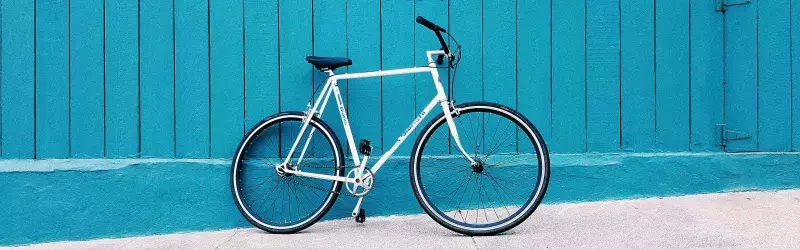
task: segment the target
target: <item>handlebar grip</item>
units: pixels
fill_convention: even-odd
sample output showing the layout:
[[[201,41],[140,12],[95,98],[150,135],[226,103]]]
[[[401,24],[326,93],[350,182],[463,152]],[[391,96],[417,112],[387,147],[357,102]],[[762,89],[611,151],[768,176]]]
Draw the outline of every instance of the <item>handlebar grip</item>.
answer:
[[[434,31],[437,31],[446,32],[446,30],[435,24],[426,19],[421,16],[417,16],[416,18],[416,22]]]

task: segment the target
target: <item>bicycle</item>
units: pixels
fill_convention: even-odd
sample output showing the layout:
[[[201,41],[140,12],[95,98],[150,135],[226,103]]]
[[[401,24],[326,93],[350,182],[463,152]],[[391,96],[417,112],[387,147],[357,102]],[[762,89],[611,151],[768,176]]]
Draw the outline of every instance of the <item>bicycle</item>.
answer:
[[[428,66],[358,73],[334,74],[335,69],[353,64],[350,59],[308,56],[307,61],[329,76],[315,100],[311,100],[305,112],[283,112],[269,116],[254,126],[242,140],[233,159],[231,170],[231,190],[238,209],[251,224],[270,233],[293,233],[311,226],[326,214],[340,194],[358,197],[352,216],[362,224],[366,217],[364,210],[360,208],[364,198],[374,187],[377,172],[437,104],[443,110],[423,128],[412,149],[409,165],[410,179],[415,197],[426,213],[439,224],[453,231],[468,235],[493,235],[513,228],[528,218],[539,205],[545,194],[549,178],[549,156],[544,140],[532,123],[517,111],[499,104],[487,102],[473,102],[457,105],[448,98],[439,79],[438,69],[446,56],[449,66],[456,70],[460,57],[460,46],[446,30],[418,15],[416,21],[434,32],[442,46],[441,50],[427,51]],[[337,82],[340,80],[430,72],[437,92],[435,96],[394,143],[370,168],[366,167],[372,151],[369,141],[363,139],[356,148]],[[332,94],[335,98],[354,166],[345,166],[344,152],[338,138],[327,124],[320,118]],[[452,54],[441,33],[447,34],[458,47]],[[343,185],[347,188],[347,193],[341,191]]]

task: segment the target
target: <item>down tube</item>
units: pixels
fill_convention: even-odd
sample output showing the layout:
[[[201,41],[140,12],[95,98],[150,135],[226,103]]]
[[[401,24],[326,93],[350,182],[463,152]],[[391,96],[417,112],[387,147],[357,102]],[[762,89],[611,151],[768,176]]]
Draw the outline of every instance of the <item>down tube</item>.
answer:
[[[440,99],[438,95],[436,99],[435,97],[425,108],[413,122],[397,140],[393,146],[386,152],[381,157],[373,166],[370,170],[375,174],[394,152],[407,138],[410,134],[438,103],[442,102],[446,99],[441,98]]]

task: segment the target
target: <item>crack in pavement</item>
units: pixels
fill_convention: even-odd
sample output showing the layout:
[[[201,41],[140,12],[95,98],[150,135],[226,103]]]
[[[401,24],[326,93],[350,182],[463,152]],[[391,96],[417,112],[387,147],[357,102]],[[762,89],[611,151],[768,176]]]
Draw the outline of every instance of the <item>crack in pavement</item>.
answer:
[[[222,246],[231,241],[231,240],[239,231],[240,230],[235,230],[233,234],[226,239],[226,240],[215,247],[214,249],[218,249]]]

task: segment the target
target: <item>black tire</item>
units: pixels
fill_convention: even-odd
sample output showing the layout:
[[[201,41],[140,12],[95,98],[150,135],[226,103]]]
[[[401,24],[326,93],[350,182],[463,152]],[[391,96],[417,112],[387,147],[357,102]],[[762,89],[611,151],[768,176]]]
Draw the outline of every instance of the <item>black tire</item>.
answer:
[[[284,159],[283,152],[290,148],[293,140],[284,138],[293,134],[296,139],[298,128],[290,126],[289,122],[302,124],[305,114],[300,112],[284,112],[267,117],[252,128],[241,141],[234,156],[231,169],[231,190],[236,206],[245,218],[253,225],[267,232],[284,234],[297,232],[310,226],[322,218],[335,202],[343,184],[338,181],[328,181],[278,173],[274,168],[274,164]],[[308,132],[312,128],[316,129],[312,138],[315,147],[310,149],[312,155],[321,157],[308,157],[297,168],[302,168],[306,162],[318,158],[327,165],[334,165],[329,168],[303,169],[304,172],[315,171],[325,171],[329,174],[344,176],[344,168],[334,166],[344,166],[344,158],[342,149],[338,139],[329,126],[317,117],[312,117],[309,123]],[[284,210],[287,206],[290,218],[294,208],[298,216],[296,222],[286,222],[282,224],[276,221],[271,221],[268,216],[259,214],[268,202],[268,198],[274,194],[274,200],[267,208],[267,212],[273,207],[273,216],[278,209],[276,205],[277,199],[281,198],[280,211],[280,216],[284,216]],[[304,208],[300,211],[300,206],[307,201],[313,208],[316,199],[322,202],[312,211]],[[325,151],[325,147],[317,151],[319,141],[314,140],[324,140],[330,151]],[[275,150],[272,155],[278,157],[269,157],[263,154],[261,149],[270,150]],[[291,201],[286,206],[282,203],[293,196],[297,199],[293,208]],[[250,171],[265,176],[252,178],[247,175]],[[246,186],[251,180],[262,181],[259,185]],[[257,202],[266,193],[267,195],[256,210]],[[254,202],[252,197],[263,188]],[[247,196],[249,190],[254,190],[254,195]],[[264,185],[269,179],[276,179],[269,184]],[[328,182],[332,183],[329,188],[325,188]],[[253,157],[248,151],[254,149]],[[308,213],[307,217],[302,217],[302,213]],[[293,159],[299,154],[295,153]],[[280,141],[292,141],[288,143]],[[278,193],[278,188],[282,190]]]
[[[410,179],[415,196],[426,213],[439,224],[453,231],[471,236],[493,235],[506,231],[519,225],[533,213],[544,198],[549,180],[550,165],[548,152],[544,140],[536,128],[523,116],[514,110],[498,104],[485,102],[475,102],[458,105],[451,113],[465,149],[472,158],[482,161],[478,166],[470,163],[457,148],[453,141],[443,113],[433,118],[422,130],[413,147],[410,162]],[[490,137],[485,135],[470,135],[492,131],[490,117],[498,117],[498,126],[504,118],[509,123],[498,140],[484,146]],[[516,125],[512,144],[505,143],[506,132],[512,124]],[[459,124],[468,118],[480,126],[472,126],[476,132],[467,132],[469,125]],[[447,157],[430,154],[434,149],[448,148],[440,151]],[[487,195],[491,189],[483,185],[492,185],[498,196]],[[507,145],[509,153],[495,154]],[[492,209],[498,221],[489,222],[493,213],[487,209]],[[478,196],[477,206],[471,206],[476,192]],[[442,192],[436,192],[439,187],[458,187],[446,189]],[[469,194],[469,203],[462,208],[461,203],[466,200]],[[500,219],[503,208],[507,213],[507,217]],[[449,208],[450,203],[455,205],[455,200],[459,200],[456,208]],[[481,205],[483,192],[487,204]],[[478,146],[470,149],[469,140]],[[430,170],[434,179],[424,175]],[[460,184],[454,177],[465,179]],[[474,225],[469,215],[473,211]],[[522,145],[529,140],[530,147]],[[527,176],[536,173],[535,179]],[[485,223],[479,224],[482,217]],[[439,137],[440,141],[430,139]],[[500,129],[494,128],[497,134]],[[515,213],[510,212],[518,207]],[[471,195],[468,190],[472,186]],[[525,188],[532,185],[532,189]]]

